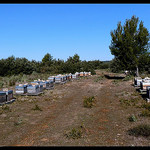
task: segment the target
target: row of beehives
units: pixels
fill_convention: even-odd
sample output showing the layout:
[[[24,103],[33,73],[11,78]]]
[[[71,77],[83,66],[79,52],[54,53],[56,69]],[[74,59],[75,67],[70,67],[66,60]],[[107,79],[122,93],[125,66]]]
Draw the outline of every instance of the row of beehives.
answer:
[[[146,77],[143,79],[141,77],[137,77],[135,78],[134,79],[134,86],[139,88],[139,91],[143,94],[147,94],[147,99],[150,99],[150,78]]]
[[[91,75],[91,72],[76,72],[75,74],[71,74],[70,72],[70,74],[62,75],[61,74],[54,76],[50,76],[46,81],[38,79],[39,80],[34,80],[34,82],[30,82],[30,84],[26,83],[27,84],[19,84],[19,85],[15,87],[15,94],[20,95],[37,95],[41,94],[44,89],[53,89],[54,85],[54,83],[65,83],[70,80],[73,79],[78,79],[78,77],[87,76]],[[5,103],[13,99],[14,99],[13,96],[13,90],[4,89],[3,91],[0,91],[0,104]]]
[[[65,83],[70,80],[72,79],[76,79],[80,76],[86,76],[91,75],[91,72],[79,72],[81,73],[76,72],[75,74],[71,74],[70,72],[70,74],[62,75],[61,74],[54,76],[50,76],[46,81],[38,79],[39,80],[33,80],[35,81],[30,83],[32,84],[27,84],[16,86],[16,94],[20,94],[22,95],[24,94],[29,95],[33,95],[33,94],[37,95],[41,93],[44,89],[53,89],[54,85],[54,83]]]
[[[90,76],[91,74],[91,72],[76,72],[75,74],[71,74],[70,72],[70,74],[62,75],[60,74],[55,76],[51,76],[47,79],[54,82],[55,83],[66,83],[66,81],[68,81],[72,79],[78,79],[80,77],[86,76]]]
[[[49,81],[49,80],[46,81],[38,79],[39,80],[34,80],[34,82],[32,82],[29,84],[19,84],[19,85],[15,87],[15,92],[16,94],[25,95],[36,95],[41,94],[44,89],[52,89],[53,87],[53,81]]]

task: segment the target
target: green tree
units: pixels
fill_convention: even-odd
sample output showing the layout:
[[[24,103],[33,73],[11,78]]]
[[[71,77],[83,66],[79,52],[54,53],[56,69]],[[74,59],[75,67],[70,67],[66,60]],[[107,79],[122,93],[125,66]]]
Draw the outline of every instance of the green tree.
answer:
[[[67,73],[72,73],[79,72],[81,67],[81,62],[80,58],[78,54],[74,54],[74,56],[72,57],[70,56],[65,63],[64,68],[64,72]]]
[[[42,62],[44,64],[48,64],[48,65],[52,64],[53,60],[53,56],[52,58],[51,54],[48,53],[43,57]]]
[[[133,16],[132,15],[131,19],[126,19],[126,21],[124,25],[122,26],[120,21],[117,25],[117,29],[110,32],[112,38],[111,43],[109,47],[111,51],[111,54],[115,56],[114,61],[118,63],[120,69],[121,68],[123,70],[129,70],[134,71],[137,69],[138,71],[139,62],[139,58],[144,54],[148,52],[149,48],[149,33],[147,29],[148,28],[145,28],[142,21],[141,20],[139,24],[139,19],[140,18]],[[138,26],[139,25],[139,28]]]
[[[53,58],[48,52],[44,57],[43,57],[41,66],[43,67],[40,67],[41,72],[43,73],[47,72],[51,72],[53,61],[54,63]]]

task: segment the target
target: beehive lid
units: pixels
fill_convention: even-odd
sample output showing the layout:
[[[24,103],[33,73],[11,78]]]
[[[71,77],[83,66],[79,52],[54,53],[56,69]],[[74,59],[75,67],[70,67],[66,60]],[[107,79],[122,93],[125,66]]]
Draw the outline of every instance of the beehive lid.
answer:
[[[3,91],[8,91],[8,88],[3,88]]]
[[[139,80],[143,78],[139,77],[136,77],[136,79],[140,79]]]
[[[35,82],[31,82],[31,84],[38,85],[39,83],[39,81]]]
[[[23,88],[23,86],[16,86],[16,88]]]
[[[1,95],[6,95],[6,92],[2,91],[0,91],[0,95],[3,96]]]

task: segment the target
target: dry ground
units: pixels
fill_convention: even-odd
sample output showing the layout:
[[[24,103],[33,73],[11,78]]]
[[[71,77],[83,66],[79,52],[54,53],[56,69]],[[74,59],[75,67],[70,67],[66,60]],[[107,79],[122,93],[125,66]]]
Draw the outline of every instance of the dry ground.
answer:
[[[6,106],[0,116],[0,125],[1,131],[0,142],[0,146],[150,146],[149,138],[140,137],[136,137],[128,135],[128,129],[137,125],[144,122],[149,124],[150,118],[138,117],[137,122],[129,122],[128,117],[133,114],[138,116],[142,109],[135,106],[124,106],[120,104],[120,99],[125,98],[131,98],[138,97],[138,104],[145,102],[132,85],[132,80],[128,81],[123,81],[115,82],[112,80],[104,78],[96,81],[102,72],[97,72],[97,75],[73,81],[70,81],[63,85],[55,85],[54,90],[46,90],[42,95],[38,96],[14,96],[17,98],[15,102]],[[81,138],[75,139],[67,138],[65,134],[72,130],[71,129],[76,129],[82,126],[82,134]],[[85,96],[88,97],[93,96],[97,99],[94,107],[90,108],[85,108],[83,105],[83,100]],[[32,110],[37,105],[42,110]]]

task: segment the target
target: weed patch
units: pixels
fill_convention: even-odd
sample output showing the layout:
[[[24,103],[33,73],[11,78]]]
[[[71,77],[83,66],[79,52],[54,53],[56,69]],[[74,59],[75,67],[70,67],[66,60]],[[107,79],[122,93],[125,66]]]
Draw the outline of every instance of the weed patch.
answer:
[[[150,117],[150,111],[146,109],[142,111],[140,115],[141,116],[146,117]]]
[[[144,124],[140,124],[142,125],[139,125],[135,127],[128,130],[128,134],[134,136],[142,136],[146,137],[150,136],[150,125]]]
[[[94,82],[97,82],[102,80],[106,77],[104,75],[102,76],[100,76],[95,79],[94,78]]]
[[[5,112],[11,112],[11,111],[10,107],[6,104],[5,104],[1,106],[0,109],[0,114],[3,114],[3,112],[7,113]]]
[[[67,138],[78,139],[82,137],[83,131],[83,126],[78,126],[80,127],[72,128],[69,132],[65,133],[65,135]]]
[[[131,106],[136,106],[138,104],[139,98],[138,98],[124,99],[123,98],[119,100],[121,105],[124,107]]]
[[[42,111],[42,109],[38,106],[40,105],[35,104],[35,107],[31,109],[34,110]]]
[[[136,122],[137,120],[137,118],[134,114],[130,116],[129,115],[128,120],[131,122]]]
[[[96,101],[94,96],[90,96],[92,97],[85,97],[83,103],[84,107],[89,108],[90,108],[95,105],[95,103]]]
[[[145,108],[150,111],[150,103],[146,103],[144,104],[140,107]]]

